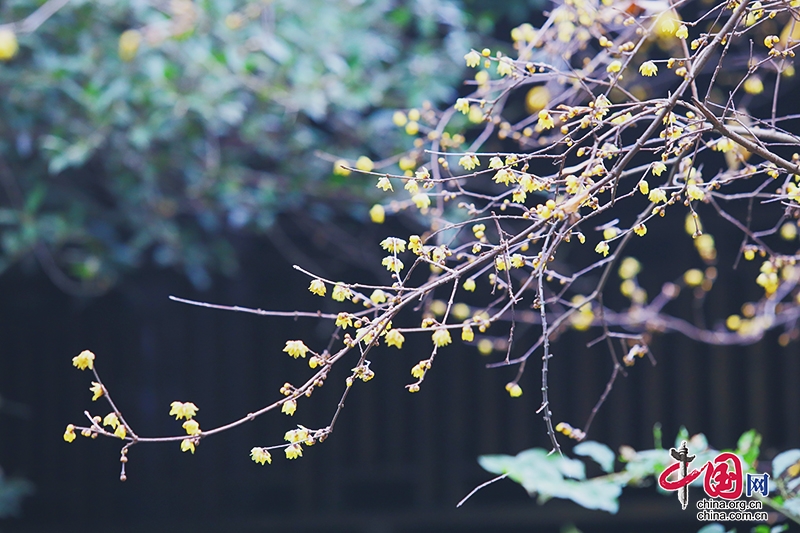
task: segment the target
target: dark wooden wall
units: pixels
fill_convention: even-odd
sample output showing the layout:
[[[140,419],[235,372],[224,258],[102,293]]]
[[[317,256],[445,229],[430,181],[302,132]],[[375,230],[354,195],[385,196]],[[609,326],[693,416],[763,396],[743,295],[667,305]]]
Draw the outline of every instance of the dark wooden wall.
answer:
[[[105,438],[64,443],[61,437],[67,422],[82,423],[84,408],[104,416],[107,406],[89,401],[90,374],[71,368],[71,358],[85,348],[96,352],[98,370],[127,417],[141,435],[180,434],[180,424],[168,416],[170,401],[191,400],[201,408],[197,418],[205,429],[227,422],[274,400],[283,381],[299,382],[309,369],[280,351],[286,339],[303,338],[323,343],[331,328],[316,321],[267,318],[191,307],[168,301],[170,294],[216,302],[274,309],[316,308],[320,301],[305,291],[307,282],[270,243],[250,241],[240,244],[245,253],[241,275],[235,280],[217,279],[211,291],[197,292],[178,274],[146,268],[104,297],[86,301],[62,294],[39,274],[25,274],[20,266],[0,278],[0,396],[30,407],[27,419],[0,411],[0,463],[7,474],[27,477],[36,484],[36,495],[25,502],[23,517],[0,522],[0,530],[13,531],[236,531],[406,532],[423,531],[557,531],[560,523],[573,520],[585,531],[640,531],[697,531],[698,523],[675,502],[648,489],[625,491],[621,513],[615,517],[556,500],[540,507],[510,480],[486,488],[459,511],[453,506],[474,486],[490,477],[475,462],[480,453],[516,453],[532,446],[548,446],[543,424],[537,413],[539,372],[533,367],[523,380],[524,396],[512,401],[502,388],[515,370],[483,368],[502,354],[485,357],[458,342],[443,350],[420,393],[411,395],[403,387],[411,378],[408,370],[428,352],[429,338],[411,339],[403,351],[381,348],[373,358],[374,381],[355,385],[333,437],[294,462],[277,456],[272,466],[257,466],[248,458],[251,446],[276,444],[295,423],[317,428],[328,423],[346,375],[336,372],[310,400],[301,401],[294,418],[271,413],[243,427],[204,441],[194,456],[180,452],[177,445],[139,445],[130,450],[127,483],[117,481],[119,444]],[[779,349],[774,339],[743,349],[708,348],[673,335],[656,340],[657,367],[640,362],[615,386],[589,437],[613,446],[652,447],[652,424],[661,421],[668,444],[681,424],[706,433],[715,447],[732,447],[740,433],[753,427],[762,432],[768,451],[800,446],[800,361],[796,345]],[[555,418],[581,425],[604,386],[612,367],[605,351],[585,349],[588,334],[569,334],[557,342],[552,363],[551,395]]]

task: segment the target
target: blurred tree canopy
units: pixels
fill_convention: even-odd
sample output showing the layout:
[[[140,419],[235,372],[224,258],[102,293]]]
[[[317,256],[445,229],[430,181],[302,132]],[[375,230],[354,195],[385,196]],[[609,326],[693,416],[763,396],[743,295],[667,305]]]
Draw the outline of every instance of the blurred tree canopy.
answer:
[[[463,68],[463,55],[474,40],[473,31],[490,32],[504,15],[526,8],[530,1],[511,2],[492,13],[482,2],[473,2],[471,19],[460,2],[449,0],[389,1],[328,0],[216,1],[81,0],[9,0],[0,7],[0,21],[13,32],[19,47],[0,66],[2,133],[0,137],[0,271],[35,257],[56,285],[75,294],[96,294],[110,288],[125,272],[149,262],[182,269],[198,287],[208,286],[211,272],[234,273],[238,263],[229,235],[237,230],[266,232],[280,211],[373,193],[372,179],[331,177],[332,157],[379,157],[410,146],[411,140],[391,123],[392,110],[452,99]],[[366,217],[366,207],[353,204],[353,216]],[[54,11],[47,19],[31,20],[37,11]]]

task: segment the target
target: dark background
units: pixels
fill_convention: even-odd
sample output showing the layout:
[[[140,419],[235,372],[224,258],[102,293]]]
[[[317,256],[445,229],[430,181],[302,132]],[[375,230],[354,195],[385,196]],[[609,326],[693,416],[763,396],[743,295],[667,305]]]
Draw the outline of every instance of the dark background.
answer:
[[[284,381],[299,383],[309,369],[280,351],[286,339],[303,338],[323,344],[332,327],[317,320],[271,318],[192,307],[167,300],[169,295],[269,309],[326,309],[331,303],[307,293],[308,278],[291,268],[290,250],[265,239],[230,235],[241,255],[243,270],[235,279],[218,278],[211,290],[198,292],[176,272],[147,267],[101,298],[85,299],[66,296],[26,263],[0,278],[0,388],[4,399],[25,407],[21,412],[0,410],[0,461],[9,476],[24,476],[35,484],[35,494],[24,501],[21,517],[0,522],[3,532],[72,531],[100,528],[111,531],[558,531],[561,524],[572,522],[585,531],[695,531],[701,527],[691,511],[682,512],[675,497],[660,496],[653,487],[624,490],[619,515],[584,509],[571,502],[551,501],[540,507],[517,485],[508,479],[481,490],[459,510],[454,505],[475,486],[491,477],[475,461],[480,454],[514,453],[549,443],[537,409],[539,373],[533,365],[521,381],[526,394],[514,400],[502,389],[516,369],[484,369],[485,363],[503,358],[499,351],[487,357],[458,341],[442,351],[419,394],[408,394],[409,370],[430,348],[427,336],[409,337],[403,351],[381,347],[373,356],[374,380],[355,385],[332,437],[291,462],[276,454],[272,465],[262,467],[249,460],[250,447],[280,443],[284,432],[297,424],[320,428],[328,423],[343,388],[345,363],[310,400],[301,400],[293,419],[274,412],[226,433],[203,440],[194,456],[179,451],[177,444],[136,445],[129,453],[127,483],[118,481],[119,444],[103,438],[65,443],[61,437],[66,423],[83,424],[83,409],[105,416],[108,406],[90,401],[90,374],[71,367],[71,358],[85,348],[96,352],[99,373],[128,420],[140,435],[181,435],[180,424],[167,414],[172,400],[192,401],[201,407],[197,418],[205,429],[226,423],[275,400]],[[714,448],[734,448],[739,434],[753,427],[764,435],[763,459],[800,444],[797,345],[780,348],[772,335],[754,346],[734,348],[704,347],[677,335],[657,336],[652,346],[658,365],[640,361],[615,386],[588,436],[615,449],[624,444],[640,449],[653,448],[652,426],[660,421],[668,446],[682,424],[692,433],[704,432]],[[595,334],[571,332],[554,343],[550,393],[555,418],[580,427],[603,389],[613,367],[606,351],[584,346]],[[659,241],[656,226],[650,250],[644,248],[642,281],[672,279],[699,262],[688,235]],[[740,280],[752,274],[720,266],[720,282],[707,303],[710,312],[723,317],[743,303]],[[369,279],[374,274],[355,268],[361,258],[346,260],[310,246],[307,257],[336,279]],[[350,229],[367,251],[391,229],[363,224]],[[298,242],[290,214],[280,221],[288,236]],[[717,232],[718,249],[725,250],[727,234]],[[731,260],[721,251],[720,265]]]

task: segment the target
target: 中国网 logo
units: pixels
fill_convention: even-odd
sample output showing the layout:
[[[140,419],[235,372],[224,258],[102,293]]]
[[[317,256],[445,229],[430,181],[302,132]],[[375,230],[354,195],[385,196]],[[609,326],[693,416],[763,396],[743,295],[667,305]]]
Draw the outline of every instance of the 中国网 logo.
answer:
[[[685,440],[680,448],[670,448],[670,456],[677,461],[665,469],[658,477],[658,483],[661,488],[668,491],[677,491],[679,501],[684,510],[688,504],[688,486],[704,473],[703,487],[708,498],[697,501],[698,520],[733,521],[766,521],[767,513],[761,510],[761,502],[757,500],[740,500],[743,494],[748,498],[760,494],[766,498],[769,493],[769,474],[743,473],[742,460],[738,455],[730,452],[722,452],[699,468],[689,471],[689,465],[696,457],[690,454]]]

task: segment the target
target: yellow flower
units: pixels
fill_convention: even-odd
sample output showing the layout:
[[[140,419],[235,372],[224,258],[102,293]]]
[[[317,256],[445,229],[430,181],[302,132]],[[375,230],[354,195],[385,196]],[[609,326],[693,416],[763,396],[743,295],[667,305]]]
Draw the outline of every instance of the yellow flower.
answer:
[[[357,159],[355,167],[360,170],[367,172],[371,172],[374,168],[374,163],[369,157],[365,156],[361,156]]]
[[[376,204],[369,210],[370,217],[373,223],[382,224],[385,220],[385,210],[382,205]]]
[[[394,346],[401,350],[404,341],[404,337],[401,332],[393,329],[388,332],[385,337],[385,341],[387,346]]]
[[[680,39],[686,39],[688,36],[688,29],[686,25],[682,23],[674,35]]]
[[[475,68],[480,64],[481,60],[481,55],[477,51],[473,50],[463,56],[466,62],[466,66],[471,68]]]
[[[388,237],[381,242],[380,245],[383,249],[392,253],[400,253],[405,251],[406,245],[406,241],[402,239],[395,237]]]
[[[194,439],[182,439],[180,447],[182,452],[190,451],[193,455],[195,451],[195,444],[193,440]]]
[[[326,292],[326,286],[321,279],[316,279],[311,282],[309,287],[309,291],[319,296],[325,296]]]
[[[511,183],[516,182],[516,179],[512,171],[508,169],[502,168],[494,175],[493,180],[497,183],[501,183],[507,186]]]
[[[282,350],[295,359],[299,357],[305,358],[307,353],[309,349],[302,340],[291,340],[286,342],[285,348]]]
[[[762,81],[759,77],[755,76],[750,76],[744,83],[743,88],[748,94],[755,95],[762,93],[764,90],[764,85]]]
[[[690,287],[694,287],[698,286],[702,284],[704,279],[704,273],[698,269],[690,269],[685,272],[684,277],[684,282]]]
[[[554,120],[548,111],[543,109],[538,114],[538,119],[537,126],[543,130],[550,129],[554,127]]]
[[[664,190],[660,188],[655,189],[651,190],[648,196],[648,200],[652,202],[658,204],[656,203],[666,202],[666,194]]]
[[[395,126],[400,127],[404,127],[407,122],[407,117],[404,112],[397,110],[393,115],[392,119]]]
[[[522,389],[518,384],[514,383],[508,383],[505,388],[509,393],[512,398],[520,397],[523,393]]]
[[[640,65],[639,71],[641,75],[650,77],[656,75],[658,71],[657,65],[652,61],[646,61]]]
[[[428,195],[424,193],[419,193],[413,196],[412,196],[411,200],[414,202],[418,209],[425,209],[429,207],[431,203],[431,201]]]
[[[774,45],[780,41],[780,38],[776,35],[768,35],[768,36],[764,38],[764,44],[767,48],[771,49]]]
[[[465,290],[473,293],[476,287],[476,283],[474,279],[469,278],[463,283],[463,287]]]
[[[643,224],[637,224],[633,229],[634,233],[639,236],[643,236],[647,233],[647,229],[645,225]]]
[[[262,465],[266,463],[271,464],[272,458],[270,452],[265,448],[259,447],[255,447],[251,449],[251,458],[253,461]]]
[[[383,259],[381,264],[386,267],[389,271],[393,272],[398,273],[405,267],[401,260],[394,256],[388,256]]]
[[[119,420],[116,414],[112,412],[105,416],[102,422],[104,426],[109,426],[113,429],[116,429],[120,424]]]
[[[626,280],[635,277],[641,270],[641,266],[640,262],[636,259],[632,257],[626,257],[622,261],[618,270],[618,273],[621,278]]]
[[[432,339],[434,343],[437,347],[442,347],[451,344],[452,340],[449,330],[444,328],[437,328],[432,335]]]
[[[183,429],[187,432],[187,434],[192,436],[200,434],[200,429],[199,424],[195,419],[191,419],[185,421],[182,425]]]
[[[472,329],[469,325],[464,325],[462,328],[462,333],[461,337],[463,341],[468,342],[472,342],[474,339],[474,333]]]
[[[470,105],[468,100],[464,98],[458,98],[454,106],[455,110],[460,112],[465,115],[469,113],[470,109]]]
[[[77,356],[72,359],[72,365],[81,370],[85,370],[87,368],[91,370],[93,369],[93,363],[95,358],[95,354],[88,350],[84,350]]]
[[[782,239],[790,241],[796,238],[798,232],[796,224],[791,222],[787,222],[781,226],[779,233]]]
[[[475,154],[467,153],[459,159],[459,165],[463,167],[465,170],[469,171],[474,169],[481,164],[478,158]]]
[[[18,50],[18,44],[16,35],[12,30],[3,28],[5,29],[0,29],[0,60],[6,61],[14,57]]]
[[[93,394],[92,401],[96,401],[98,399],[103,396],[104,392],[103,388],[101,384],[93,381],[90,390]]]
[[[378,305],[386,302],[387,300],[386,293],[380,289],[375,289],[371,295],[370,299],[374,304]]]
[[[621,61],[617,60],[613,60],[609,65],[608,63],[606,70],[610,73],[617,73],[621,71],[622,65]]]
[[[125,438],[127,434],[127,430],[124,426],[120,424],[121,425],[117,426],[114,432],[115,436],[116,436],[121,439]]]
[[[619,115],[612,119],[611,118],[611,123],[615,125],[619,125],[629,121],[633,119],[631,112],[626,112],[625,114]],[[562,126],[562,128],[566,128],[566,126]]]
[[[607,242],[606,241],[602,241],[596,246],[595,251],[598,253],[603,255],[604,257],[608,255],[609,251],[609,246]]]
[[[191,402],[181,402],[175,401],[171,403],[171,409],[169,413],[170,416],[175,415],[177,420],[183,418],[187,420],[192,419],[196,414],[199,409],[196,405]]]
[[[352,172],[346,167],[349,166],[349,162],[344,159],[340,159],[335,161],[333,167],[333,175],[346,176]]]
[[[535,113],[545,108],[549,102],[551,97],[550,92],[545,85],[538,85],[529,90],[526,96],[525,102],[527,111],[532,114]]]
[[[288,442],[292,443],[296,443],[306,441],[309,437],[308,429],[302,426],[298,426],[298,429],[291,430],[286,432],[284,438]]]
[[[648,195],[649,191],[649,185],[647,181],[642,179],[639,183],[638,187],[640,192],[644,195]]]
[[[348,326],[352,327],[352,316],[348,313],[344,312],[340,312],[337,316],[335,324],[338,327],[340,327],[345,330]]]
[[[296,400],[288,400],[283,403],[282,407],[281,412],[290,416],[293,416],[297,408],[297,404]]]
[[[421,361],[411,369],[411,374],[415,379],[420,379],[424,376],[426,371],[429,367],[429,361]]]
[[[660,176],[666,169],[666,165],[661,162],[657,162],[652,165],[651,169],[651,173],[656,176]]]
[[[287,459],[294,459],[303,456],[301,444],[295,443],[288,446],[285,450],[285,454]]]
[[[121,34],[119,38],[118,51],[119,56],[122,60],[127,62],[132,60],[136,55],[142,40],[142,36],[140,32],[136,30],[127,30]]]
[[[699,201],[704,199],[705,194],[704,191],[694,184],[689,184],[687,187],[687,196],[693,200]]]
[[[393,188],[390,181],[387,177],[380,177],[376,185],[376,187],[381,189],[384,191],[393,191]]]
[[[509,75],[513,73],[513,63],[510,58],[506,57],[502,57],[498,62],[497,67],[497,73],[501,76],[505,76]]]
[[[74,433],[75,426],[72,424],[68,424],[65,431],[63,435],[63,439],[67,442],[70,443],[75,440],[76,436],[75,431]]]
[[[342,301],[351,299],[353,295],[352,291],[350,289],[340,282],[335,284],[332,293],[332,298],[336,301],[342,302]]]

